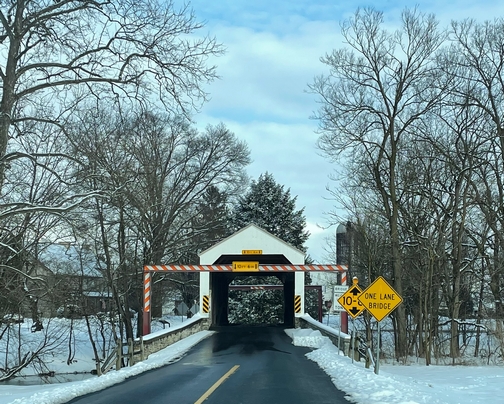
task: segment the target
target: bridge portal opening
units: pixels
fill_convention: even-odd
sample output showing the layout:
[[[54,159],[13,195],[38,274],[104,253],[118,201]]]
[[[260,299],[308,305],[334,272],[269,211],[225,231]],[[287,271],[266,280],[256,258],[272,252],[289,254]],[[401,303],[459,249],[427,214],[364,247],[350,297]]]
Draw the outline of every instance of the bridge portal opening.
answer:
[[[229,286],[228,315],[229,324],[246,325],[283,325],[285,320],[284,317],[285,306],[283,284],[277,276],[255,276],[239,275],[233,280]]]
[[[212,325],[216,326],[235,325],[284,325],[288,327],[294,327],[294,273],[285,273],[273,274],[254,272],[235,273],[211,273],[210,278],[213,305],[212,318]],[[291,265],[290,261],[282,254],[262,254],[258,255],[248,255],[245,259],[256,262],[262,265]],[[212,265],[229,265],[236,261],[244,261],[243,255],[221,255]]]

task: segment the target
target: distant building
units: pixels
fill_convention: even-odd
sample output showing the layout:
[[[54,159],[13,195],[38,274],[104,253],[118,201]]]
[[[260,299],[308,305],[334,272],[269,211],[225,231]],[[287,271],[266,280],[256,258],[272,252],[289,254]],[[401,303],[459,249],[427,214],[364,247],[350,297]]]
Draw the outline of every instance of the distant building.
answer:
[[[36,262],[36,275],[45,278],[49,286],[48,292],[41,300],[39,308],[45,315],[52,316],[58,315],[68,317],[74,316],[78,317],[84,314],[93,314],[110,310],[112,297],[106,281],[100,270],[96,256],[90,249],[85,246],[80,247],[69,243],[48,243],[39,245],[39,252]]]

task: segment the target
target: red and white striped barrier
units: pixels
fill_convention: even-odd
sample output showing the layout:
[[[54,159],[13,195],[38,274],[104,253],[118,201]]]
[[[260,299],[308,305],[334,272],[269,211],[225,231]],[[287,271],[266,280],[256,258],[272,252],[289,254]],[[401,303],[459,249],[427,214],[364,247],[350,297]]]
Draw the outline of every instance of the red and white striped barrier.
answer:
[[[144,267],[144,272],[160,272],[164,271],[187,272],[233,272],[233,268],[232,265],[148,265]],[[259,265],[259,272],[283,272],[306,271],[335,271],[346,272],[348,268],[344,265]]]
[[[150,272],[146,271],[144,273],[144,293],[143,291],[144,299],[144,312],[150,312],[150,311],[151,303],[150,305],[151,297],[151,276]]]
[[[144,284],[143,293],[144,297],[143,301],[144,315],[144,335],[150,334],[151,287],[151,272],[162,272],[166,271],[179,272],[233,272],[233,265],[146,265],[144,268]],[[257,272],[289,272],[304,271],[325,272],[323,271],[333,272],[337,271],[342,273],[342,279],[341,284],[346,285],[347,272],[348,268],[346,265],[259,265]],[[247,272],[236,272],[242,274]]]

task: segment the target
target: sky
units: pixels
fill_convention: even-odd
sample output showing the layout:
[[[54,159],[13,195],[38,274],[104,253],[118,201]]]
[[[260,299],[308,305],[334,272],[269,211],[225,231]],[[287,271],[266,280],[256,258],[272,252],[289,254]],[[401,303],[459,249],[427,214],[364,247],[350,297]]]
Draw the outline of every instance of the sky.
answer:
[[[285,332],[291,337],[293,345],[311,347],[312,351],[306,354],[307,358],[316,362],[331,378],[337,388],[346,392],[350,402],[361,404],[475,404],[504,403],[504,368],[496,366],[423,366],[419,364],[404,366],[382,364],[378,375],[371,369],[366,369],[363,362],[352,361],[349,357],[344,356],[331,342],[318,331],[307,329],[289,329]],[[79,396],[103,389],[140,373],[166,365],[175,361],[197,343],[211,334],[213,331],[202,331],[180,341],[150,356],[145,361],[117,371],[112,371],[100,377],[95,377],[83,381],[37,386],[8,386],[0,385],[0,404],[61,404]],[[80,363],[89,370],[89,362],[83,359],[91,357],[91,348],[84,329],[81,335],[77,334],[79,350],[75,358],[77,367]],[[65,352],[61,358],[54,357],[55,363],[59,360],[66,362]],[[173,324],[172,329],[187,324],[178,322],[178,325]]]
[[[235,0],[191,0],[191,4],[197,19],[206,23],[201,33],[216,37],[226,48],[226,54],[210,62],[216,64],[220,79],[206,87],[211,99],[194,118],[198,127],[203,128],[207,125],[222,122],[250,147],[253,162],[248,168],[248,174],[253,179],[266,172],[273,174],[276,182],[291,190],[291,196],[297,196],[297,209],[303,208],[311,236],[307,243],[309,255],[319,263],[332,263],[335,257],[327,253],[326,239],[334,241],[335,223],[348,221],[349,216],[336,205],[333,196],[326,190],[328,186],[338,193],[338,183],[328,179],[331,174],[338,174],[339,167],[322,157],[316,148],[317,134],[317,122],[310,118],[318,108],[317,97],[307,91],[314,78],[326,72],[326,68],[320,61],[320,57],[344,46],[340,34],[340,22],[352,15],[358,7],[372,7],[383,12],[387,26],[397,27],[403,7],[415,5],[423,12],[436,14],[441,26],[448,26],[451,20],[460,20],[470,17],[482,22],[504,14],[504,2],[498,0],[466,1],[389,1],[385,0],[348,2],[329,0],[257,0],[253,1]],[[338,217],[331,220],[328,212],[335,212]],[[178,5],[183,0],[175,0]]]

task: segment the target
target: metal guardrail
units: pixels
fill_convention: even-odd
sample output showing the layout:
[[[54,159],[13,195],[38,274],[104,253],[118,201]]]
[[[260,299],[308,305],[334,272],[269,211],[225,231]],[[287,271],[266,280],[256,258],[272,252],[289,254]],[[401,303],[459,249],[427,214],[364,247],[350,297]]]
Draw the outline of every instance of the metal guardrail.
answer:
[[[116,341],[116,346],[110,353],[106,359],[105,359],[100,367],[100,374],[104,374],[114,368],[117,370],[121,369],[123,365],[123,358],[127,358],[127,362],[131,367],[135,362],[135,355],[140,357],[139,361],[143,361],[145,358],[145,348],[143,339],[142,337],[137,340],[128,339],[127,342],[120,341]],[[122,352],[124,347],[128,347],[126,353]]]

